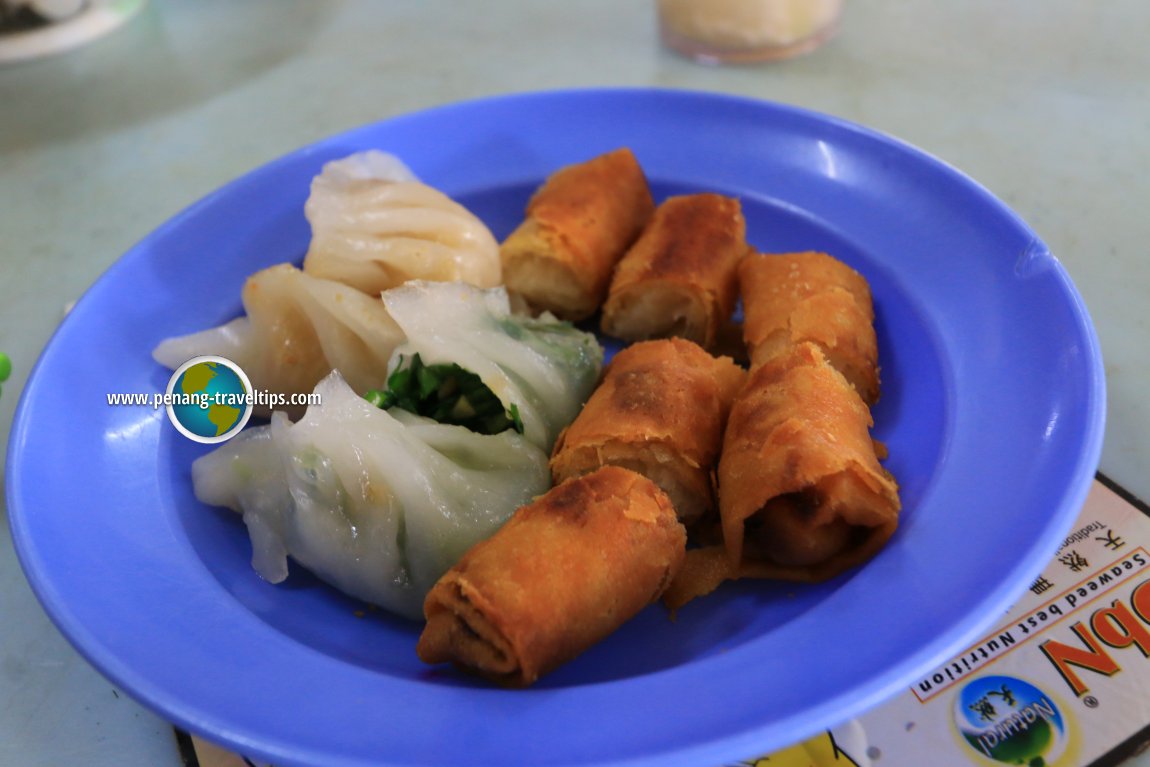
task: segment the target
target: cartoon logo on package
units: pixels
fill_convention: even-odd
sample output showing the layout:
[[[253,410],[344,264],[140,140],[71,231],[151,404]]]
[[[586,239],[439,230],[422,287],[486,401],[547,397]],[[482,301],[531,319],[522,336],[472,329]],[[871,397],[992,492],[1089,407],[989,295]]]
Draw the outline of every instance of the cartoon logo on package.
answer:
[[[1056,764],[1066,752],[1069,739],[1066,721],[1053,698],[1037,687],[1023,680],[1008,676],[985,676],[969,682],[956,694],[953,704],[954,722],[968,746],[990,762],[1031,767],[1046,767]]]

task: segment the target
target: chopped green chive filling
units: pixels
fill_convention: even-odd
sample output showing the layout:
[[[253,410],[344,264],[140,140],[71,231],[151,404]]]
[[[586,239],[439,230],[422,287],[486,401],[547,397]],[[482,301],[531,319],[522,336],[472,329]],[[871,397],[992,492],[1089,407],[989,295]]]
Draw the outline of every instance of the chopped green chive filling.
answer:
[[[511,428],[522,435],[524,428],[517,406],[513,403],[508,410],[486,384],[475,374],[454,363],[425,365],[417,353],[406,367],[402,358],[399,367],[389,376],[386,388],[370,390],[364,396],[367,401],[383,410],[395,407],[447,424],[459,425],[481,434],[496,434]]]

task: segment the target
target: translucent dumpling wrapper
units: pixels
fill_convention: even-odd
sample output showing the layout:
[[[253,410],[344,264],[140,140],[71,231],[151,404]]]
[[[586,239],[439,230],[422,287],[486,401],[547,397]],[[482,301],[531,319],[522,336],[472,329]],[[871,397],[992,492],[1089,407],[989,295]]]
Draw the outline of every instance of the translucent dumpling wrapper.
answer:
[[[483,290],[461,283],[438,283],[418,281],[382,293],[382,300],[407,339],[394,350],[390,370],[409,363],[417,353],[424,364],[454,363],[478,376],[510,412],[513,406],[521,420],[525,437],[549,452],[560,432],[573,420],[599,381],[604,351],[594,336],[548,314],[535,318],[512,314],[505,288]]]
[[[255,389],[285,395],[310,393],[319,381],[333,370],[339,370],[352,389],[360,393],[383,384],[392,351],[404,338],[381,301],[342,284],[307,274],[289,264],[280,264],[257,272],[246,280],[242,293],[245,315],[217,327],[165,340],[153,352],[154,359],[173,370],[192,357],[204,355],[221,355],[238,364],[247,374]],[[303,408],[284,406],[287,411],[299,416]]]
[[[319,277],[336,280],[373,295],[412,279],[465,282],[482,287],[492,287],[501,283],[502,271],[498,242],[484,223],[463,206],[420,180],[396,157],[373,149],[328,163],[313,181],[304,212],[312,228],[312,239],[303,265],[304,271]]]
[[[516,509],[547,490],[550,482],[546,453],[511,429],[497,435],[479,435],[459,426],[443,425],[401,410],[384,411],[366,402],[334,372],[315,389],[322,403],[311,407],[295,425],[278,413],[269,425],[250,429],[193,464],[194,493],[205,504],[228,507],[242,513],[253,545],[253,566],[267,580],[276,584],[287,578],[289,557],[344,593],[407,617],[420,619],[424,597],[434,583],[475,543],[493,534]]]

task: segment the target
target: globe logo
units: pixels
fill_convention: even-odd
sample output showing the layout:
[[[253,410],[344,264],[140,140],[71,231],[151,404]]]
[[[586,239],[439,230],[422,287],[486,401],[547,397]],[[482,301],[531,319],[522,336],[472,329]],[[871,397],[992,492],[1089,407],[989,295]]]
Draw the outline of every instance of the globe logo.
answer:
[[[1026,681],[1011,676],[987,676],[970,681],[955,697],[953,710],[954,722],[968,745],[984,757],[999,763],[1032,767],[1048,767],[1056,763],[1067,745],[1066,723],[1059,709],[1046,693]]]
[[[166,393],[167,413],[173,425],[185,436],[200,443],[213,444],[228,440],[245,426],[253,411],[254,401],[250,380],[239,366],[225,358],[217,356],[200,356],[188,360],[175,371],[169,380]]]

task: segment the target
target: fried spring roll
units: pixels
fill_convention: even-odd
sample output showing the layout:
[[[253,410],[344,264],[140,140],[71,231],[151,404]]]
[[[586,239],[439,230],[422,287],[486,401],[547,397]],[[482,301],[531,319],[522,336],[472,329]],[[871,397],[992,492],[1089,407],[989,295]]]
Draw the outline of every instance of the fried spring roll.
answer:
[[[588,317],[601,307],[615,265],[647,224],[655,207],[644,173],[630,149],[624,147],[582,163],[568,166],[551,175],[529,200],[524,221],[500,246],[504,280],[510,292],[522,299],[535,311],[548,310],[561,318],[576,321]]]
[[[746,373],[728,357],[714,357],[693,342],[676,338],[637,343],[620,351],[610,362],[603,380],[572,424],[560,436],[552,452],[551,469],[556,484],[609,464],[631,469],[653,480],[669,497],[681,521],[688,526],[716,508],[713,477],[722,441],[723,428],[734,397]]]
[[[825,253],[811,252],[776,254],[755,253],[746,257],[737,268],[744,313],[744,339],[750,352],[752,368],[761,364],[795,344],[809,342],[817,343],[829,360],[849,381],[869,406],[878,401],[880,386],[873,304],[869,287],[864,277],[842,262]]]
[[[745,239],[745,222],[738,199],[707,193],[667,198],[656,210],[650,223],[617,266],[603,310],[601,326],[604,333],[628,341],[675,336],[684,337],[709,349],[714,346],[721,327],[732,315],[738,295],[737,266],[749,249]]]
[[[653,483],[638,474],[616,467],[604,467],[593,473],[558,485],[534,502],[519,509],[495,535],[471,548],[432,588],[423,606],[427,622],[417,646],[418,656],[427,663],[451,662],[508,687],[523,687],[599,642],[660,596],[682,563],[687,537],[666,496]]]
[[[873,424],[869,409],[843,375],[832,366],[817,345],[805,342],[789,349],[753,370],[731,409],[718,470],[720,512],[725,550],[739,577],[769,577],[801,581],[821,581],[871,558],[896,530],[900,505],[897,482],[881,465],[869,430]]]

